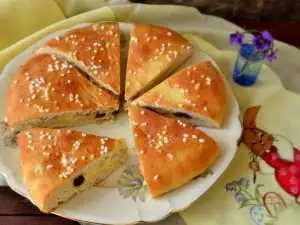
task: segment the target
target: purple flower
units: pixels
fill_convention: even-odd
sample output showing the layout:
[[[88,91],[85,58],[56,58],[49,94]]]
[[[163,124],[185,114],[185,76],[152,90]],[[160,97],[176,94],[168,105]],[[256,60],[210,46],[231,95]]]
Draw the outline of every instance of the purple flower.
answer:
[[[243,43],[244,36],[245,35],[239,32],[235,32],[237,33],[230,34],[230,36],[229,40],[230,44],[237,44],[239,45]]]
[[[235,194],[235,199],[238,203],[242,203],[247,200],[247,197],[242,193],[239,192]]]
[[[236,192],[237,191],[236,184],[232,183],[228,183],[227,185],[226,183],[226,191],[232,192]]]
[[[270,48],[272,44],[272,41],[269,40],[264,38],[261,34],[255,34],[252,40],[252,43],[256,50],[268,51]]]
[[[273,42],[274,39],[272,35],[267,31],[264,31],[261,33],[263,38],[268,41]]]
[[[241,178],[238,182],[241,186],[247,189],[248,189],[250,181],[248,180],[250,179],[245,178]]]
[[[278,49],[276,50],[275,51],[270,53],[269,55],[268,53],[267,59],[270,63],[271,62],[276,59],[277,59],[276,53],[278,52]]]

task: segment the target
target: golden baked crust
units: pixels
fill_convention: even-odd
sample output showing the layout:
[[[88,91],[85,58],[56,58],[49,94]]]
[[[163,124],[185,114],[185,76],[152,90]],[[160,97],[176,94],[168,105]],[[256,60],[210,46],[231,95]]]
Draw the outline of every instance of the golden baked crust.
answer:
[[[36,205],[43,211],[48,211],[48,201],[51,194],[61,187],[65,180],[81,173],[83,168],[99,158],[105,159],[110,154],[121,148],[126,148],[126,141],[123,139],[114,139],[87,134],[76,131],[41,128],[36,128],[19,133],[18,138],[24,181]]]
[[[145,178],[151,196],[155,197],[161,194],[181,186],[200,174],[210,167],[220,152],[218,145],[214,140],[203,132],[180,121],[165,117],[149,110],[135,107],[129,107],[129,115],[132,127],[133,134],[142,172]]]
[[[120,31],[118,22],[101,22],[67,32],[63,35],[49,41],[37,52],[46,52],[52,51],[52,52],[62,56],[71,61],[77,66],[83,70],[103,87],[111,91],[116,95],[120,95]]]
[[[28,119],[44,116],[50,116],[66,112],[78,111],[99,110],[103,111],[108,110],[116,111],[118,108],[118,101],[104,89],[101,89],[91,83],[71,65],[50,55],[42,54],[32,58],[21,66],[12,80],[8,90],[6,106],[8,125],[12,130],[18,123]]]
[[[220,127],[224,118],[226,107],[226,92],[223,79],[212,64],[211,62],[205,61],[182,70],[176,73],[163,82],[158,85],[131,103],[135,106],[151,107],[152,108],[161,109],[164,111],[185,113],[189,115],[197,117],[197,116],[215,121],[216,127]],[[203,118],[197,125],[202,125]]]
[[[157,84],[167,77],[167,75],[189,57],[193,53],[193,49],[187,40],[186,40],[179,34],[167,28],[148,24],[133,24],[129,49],[127,66],[125,92],[125,100],[130,101],[142,92],[149,90],[153,86]]]

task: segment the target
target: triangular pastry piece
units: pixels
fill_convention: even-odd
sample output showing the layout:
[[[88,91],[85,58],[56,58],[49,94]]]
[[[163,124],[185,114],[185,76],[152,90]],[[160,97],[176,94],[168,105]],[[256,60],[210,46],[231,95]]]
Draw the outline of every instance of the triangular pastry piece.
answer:
[[[32,199],[41,211],[48,212],[57,207],[59,203],[64,202],[77,193],[87,189],[98,182],[104,179],[127,159],[127,147],[125,139],[114,139],[87,134],[76,131],[66,130],[34,128],[30,130],[21,132],[18,136],[18,143],[20,150],[21,160],[24,182],[28,189]]]
[[[150,194],[153,198],[157,196],[179,187],[188,182],[193,178],[199,175],[208,169],[212,164],[220,152],[218,145],[214,140],[203,132],[180,121],[165,117],[149,110],[135,107],[129,107],[129,113],[134,140],[140,163],[140,167],[145,179]]]
[[[131,32],[131,38],[129,48],[126,77],[125,94],[125,101],[131,101],[135,98],[148,90],[162,81],[174,70],[188,58],[193,52],[193,46],[179,34],[167,28],[148,24],[133,24]]]
[[[114,113],[118,110],[119,106],[118,101],[110,94],[106,91],[94,85],[88,80],[76,69],[70,64],[53,56],[46,54],[41,54],[30,59],[21,66],[12,80],[8,90],[6,108],[9,129],[14,133],[18,132],[26,128],[35,127],[60,127],[99,122],[105,119],[112,119]]]
[[[71,62],[87,74],[93,81],[115,94],[120,95],[120,31],[118,22],[101,22],[67,32],[63,35],[48,41],[43,47],[38,50],[38,53],[46,53],[55,54],[66,59]]]
[[[226,92],[223,79],[211,62],[205,61],[182,70],[176,73],[131,103],[134,106],[140,106],[150,108],[162,114],[166,114],[194,125],[200,125],[210,127],[220,127],[225,116],[226,106]]]

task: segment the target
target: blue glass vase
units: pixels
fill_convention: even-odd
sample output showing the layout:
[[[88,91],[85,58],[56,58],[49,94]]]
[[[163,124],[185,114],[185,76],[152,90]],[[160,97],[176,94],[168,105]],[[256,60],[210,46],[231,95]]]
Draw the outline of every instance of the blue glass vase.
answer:
[[[259,74],[263,63],[263,61],[266,57],[266,53],[256,51],[256,50],[253,45],[248,43],[245,43],[241,45],[239,53],[234,67],[233,76],[233,80],[238,84],[241,86],[249,87],[256,83]]]

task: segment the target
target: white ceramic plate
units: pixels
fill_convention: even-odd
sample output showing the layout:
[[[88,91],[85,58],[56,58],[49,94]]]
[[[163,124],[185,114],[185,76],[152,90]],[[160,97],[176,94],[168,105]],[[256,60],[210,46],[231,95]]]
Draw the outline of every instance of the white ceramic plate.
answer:
[[[103,182],[94,187],[89,190],[79,194],[71,199],[67,202],[60,205],[53,213],[67,218],[94,223],[115,224],[133,224],[141,221],[148,222],[154,222],[162,219],[173,212],[182,210],[191,204],[212,186],[229,165],[235,154],[236,150],[237,141],[241,134],[241,127],[239,119],[239,108],[238,103],[230,87],[222,73],[226,85],[228,101],[228,107],[226,119],[222,129],[200,128],[214,138],[221,147],[222,151],[221,155],[207,173],[193,180],[188,184],[157,199],[151,199],[148,194],[143,178],[138,169],[138,162],[127,114],[123,112],[119,114],[115,123],[111,123],[107,122],[100,125],[90,125],[75,127],[74,129],[99,135],[103,135],[115,138],[126,138],[130,149],[128,163],[116,171],[108,178]],[[0,171],[6,178],[7,182],[12,189],[22,195],[30,199],[30,197],[22,181],[19,153],[17,148],[8,147],[4,145],[3,140],[0,140]],[[42,45],[48,40],[67,31],[87,25],[88,24],[81,24],[69,29],[58,31],[39,41],[13,59],[4,69],[0,79],[0,118],[5,118],[5,108],[6,96],[8,85],[11,79],[20,65],[34,55],[35,50]],[[197,49],[193,57],[178,69],[206,60],[210,60],[217,66],[206,54]],[[132,24],[120,23],[121,31],[129,33]]]

